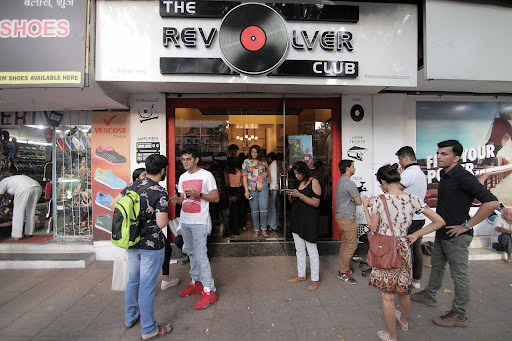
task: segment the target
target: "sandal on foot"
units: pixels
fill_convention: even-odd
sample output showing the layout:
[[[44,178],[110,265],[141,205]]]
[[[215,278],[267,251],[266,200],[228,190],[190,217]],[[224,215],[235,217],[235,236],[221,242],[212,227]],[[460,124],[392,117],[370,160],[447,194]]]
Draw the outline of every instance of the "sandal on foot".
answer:
[[[400,324],[401,329],[404,331],[408,331],[408,321],[407,323],[403,323],[401,320],[401,311],[397,310],[395,310],[395,316],[397,320]]]
[[[262,230],[262,233],[263,237],[267,238],[268,236],[269,238],[268,232],[267,234],[266,230]]]
[[[377,336],[378,336],[380,340],[385,341],[393,341],[390,337],[390,333],[381,330],[377,332]]]
[[[307,280],[306,279],[306,277],[301,277],[297,276],[287,280],[288,282],[293,283],[303,281]]]
[[[150,340],[165,336],[171,333],[173,329],[171,325],[168,329],[166,326],[157,325],[158,333],[150,338],[144,339],[141,336],[141,340]]]
[[[140,319],[140,314],[136,319],[135,321],[128,325],[125,324],[126,329],[129,329],[133,327],[137,324]]]
[[[253,235],[254,238],[258,238],[259,234],[259,231],[255,231]]]

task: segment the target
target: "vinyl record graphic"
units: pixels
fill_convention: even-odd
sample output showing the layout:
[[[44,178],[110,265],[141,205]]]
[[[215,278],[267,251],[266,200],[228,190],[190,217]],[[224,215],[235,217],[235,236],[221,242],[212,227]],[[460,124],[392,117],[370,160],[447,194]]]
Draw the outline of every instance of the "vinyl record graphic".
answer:
[[[236,7],[226,14],[219,29],[219,42],[221,51],[225,61],[232,68],[242,73],[249,74],[260,74],[268,72],[280,64],[284,59],[288,46],[288,37],[284,19],[273,9],[267,5],[254,3],[246,3]]]

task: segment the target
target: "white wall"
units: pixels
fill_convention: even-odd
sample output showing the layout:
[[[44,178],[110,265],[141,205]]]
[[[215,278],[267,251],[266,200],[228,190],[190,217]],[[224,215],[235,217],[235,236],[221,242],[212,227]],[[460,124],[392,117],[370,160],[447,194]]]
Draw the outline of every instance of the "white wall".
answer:
[[[461,1],[433,0],[426,0],[425,5],[425,18],[424,23],[425,79],[432,79],[510,81],[512,77],[512,69],[510,65],[510,57],[512,50],[509,40],[512,33],[512,8],[508,7],[485,4],[477,4],[473,1],[465,3]]]

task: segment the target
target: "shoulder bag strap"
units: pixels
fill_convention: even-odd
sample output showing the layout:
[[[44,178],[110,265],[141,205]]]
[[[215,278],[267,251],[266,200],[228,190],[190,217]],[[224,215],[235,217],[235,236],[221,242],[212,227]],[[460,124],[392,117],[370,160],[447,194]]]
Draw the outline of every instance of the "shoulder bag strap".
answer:
[[[152,185],[152,183],[148,181],[149,182],[145,185],[139,188],[137,188],[135,192],[140,195],[147,189]]]
[[[385,211],[387,216],[389,227],[391,230],[394,236],[396,237],[396,235],[395,235],[392,223],[392,220],[391,220],[389,211],[386,198],[384,194],[379,195],[380,198],[383,203]]]
[[[139,188],[137,188],[135,192],[140,196],[145,190],[149,188],[152,184],[149,180],[148,183],[145,185]],[[141,236],[145,234],[147,232],[148,228],[146,227],[142,229],[140,233]],[[139,219],[141,219],[141,214],[139,214]]]

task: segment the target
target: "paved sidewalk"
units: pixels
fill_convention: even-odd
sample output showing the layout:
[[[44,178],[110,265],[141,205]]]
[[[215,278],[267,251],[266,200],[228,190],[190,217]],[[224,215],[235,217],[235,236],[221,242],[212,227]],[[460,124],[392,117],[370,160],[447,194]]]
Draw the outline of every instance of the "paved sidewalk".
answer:
[[[171,277],[179,277],[182,282],[176,287],[161,292],[159,279],[155,305],[157,322],[172,322],[175,330],[162,340],[289,340],[377,340],[376,331],[385,327],[379,291],[368,286],[368,277],[364,278],[358,270],[354,276],[360,283],[352,287],[337,278],[338,256],[321,256],[320,287],[317,291],[307,291],[308,282],[288,283],[287,279],[296,274],[295,257],[211,258],[212,268],[220,301],[206,310],[195,311],[192,306],[200,296],[178,298],[178,291],[185,287],[188,281],[189,264],[171,264]],[[138,340],[140,336],[140,325],[126,331],[123,324],[124,292],[111,292],[112,262],[96,262],[83,269],[0,270],[0,340]],[[453,286],[448,270],[443,288],[438,295],[438,307],[432,308],[412,302],[409,332],[398,331],[399,340],[509,340],[512,333],[512,267],[501,261],[472,261],[470,265],[472,294],[468,317],[470,324],[467,328],[445,328],[434,325],[431,319],[450,309],[453,292]],[[423,287],[428,279],[430,269],[424,268]]]

